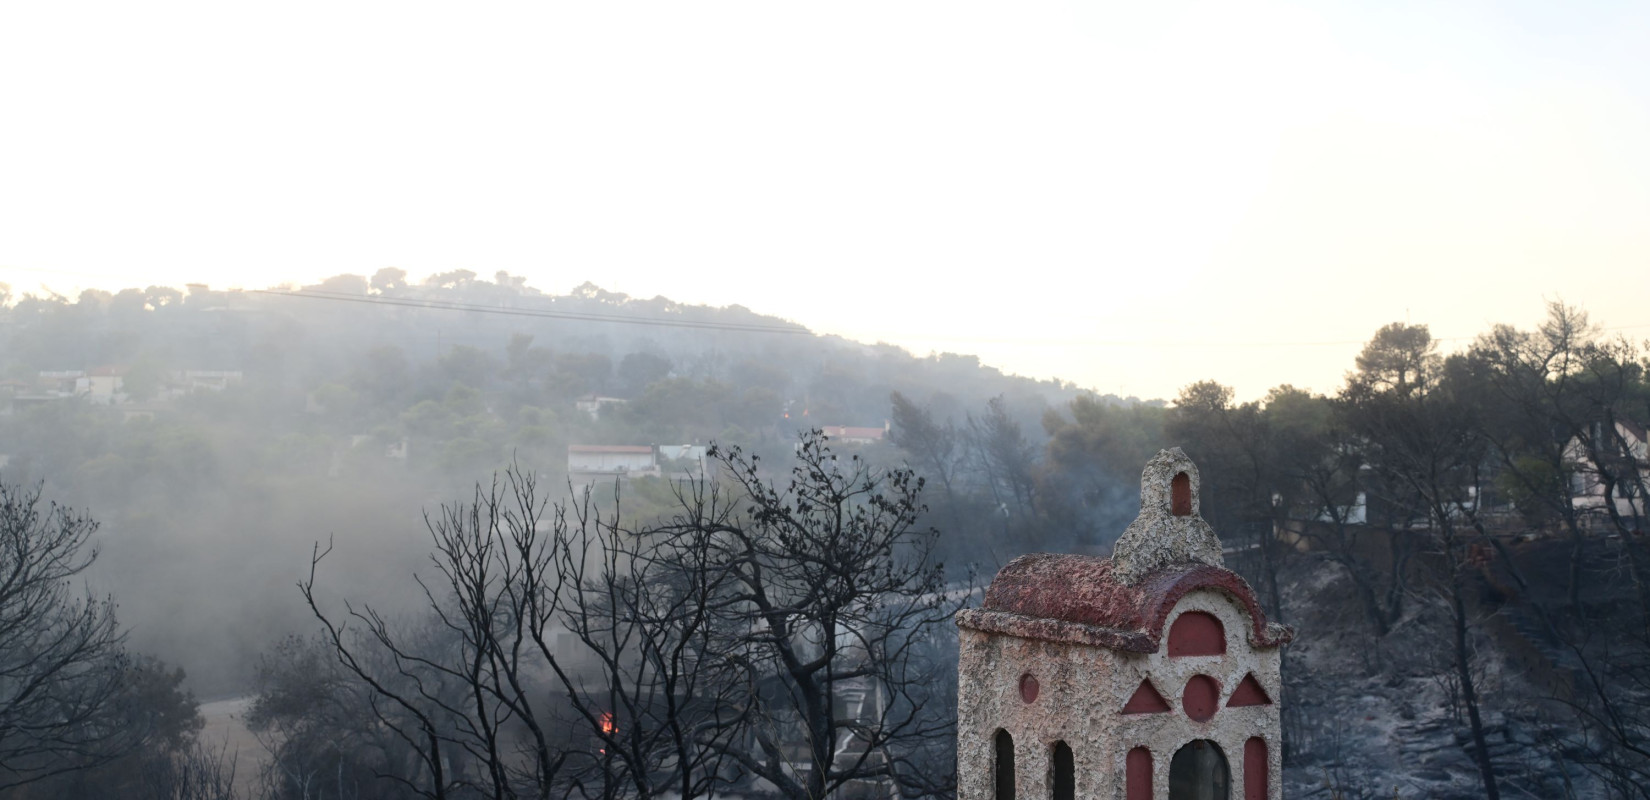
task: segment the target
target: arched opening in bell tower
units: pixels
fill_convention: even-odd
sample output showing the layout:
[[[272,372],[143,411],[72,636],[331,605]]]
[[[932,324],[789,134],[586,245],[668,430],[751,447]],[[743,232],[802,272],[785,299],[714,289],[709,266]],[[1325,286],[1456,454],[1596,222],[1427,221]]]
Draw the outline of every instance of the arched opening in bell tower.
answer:
[[[1171,482],[1171,512],[1173,516],[1190,516],[1192,512],[1191,488],[1189,476],[1184,471],[1175,475]]]

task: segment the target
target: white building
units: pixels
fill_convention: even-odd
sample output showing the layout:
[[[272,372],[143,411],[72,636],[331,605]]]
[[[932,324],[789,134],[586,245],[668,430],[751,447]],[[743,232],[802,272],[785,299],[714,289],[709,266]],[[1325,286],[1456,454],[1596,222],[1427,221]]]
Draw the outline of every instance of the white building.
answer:
[[[1645,497],[1650,496],[1650,448],[1645,427],[1629,420],[1617,419],[1614,423],[1614,437],[1607,436],[1603,422],[1594,423],[1589,435],[1596,449],[1611,453],[1602,469],[1593,459],[1588,447],[1577,437],[1570,440],[1565,447],[1565,460],[1570,467],[1569,486],[1574,506],[1579,510],[1605,514],[1609,503],[1620,516],[1644,518],[1649,510]],[[1605,471],[1614,478],[1614,486],[1607,485]]]
[[[569,445],[567,449],[567,470],[571,481],[576,484],[594,482],[602,479],[625,478],[660,474],[658,452],[655,446],[593,445]]]
[[[575,405],[576,409],[585,413],[593,420],[599,419],[604,409],[611,406],[623,405],[629,401],[623,398],[589,395],[576,401]]]

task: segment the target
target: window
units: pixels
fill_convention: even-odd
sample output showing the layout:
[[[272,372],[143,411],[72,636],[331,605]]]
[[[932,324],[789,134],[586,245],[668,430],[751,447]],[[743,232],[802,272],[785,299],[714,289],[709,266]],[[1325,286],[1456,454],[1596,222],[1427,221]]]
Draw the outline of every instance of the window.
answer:
[[[995,800],[1015,800],[1015,784],[1013,742],[1011,735],[1007,731],[999,730],[994,738],[995,750]]]
[[[1191,490],[1189,477],[1184,471],[1176,474],[1171,483],[1171,513],[1175,516],[1189,516],[1192,512]]]
[[[1052,771],[1051,792],[1052,800],[1075,800],[1075,767],[1073,750],[1063,741],[1057,741],[1054,745],[1052,755]]]

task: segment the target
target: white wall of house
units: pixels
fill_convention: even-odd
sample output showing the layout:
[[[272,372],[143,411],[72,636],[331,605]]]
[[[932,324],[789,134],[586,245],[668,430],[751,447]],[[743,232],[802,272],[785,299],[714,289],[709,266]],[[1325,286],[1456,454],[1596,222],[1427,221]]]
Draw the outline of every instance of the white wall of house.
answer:
[[[604,472],[621,473],[651,470],[657,466],[657,453],[652,447],[627,448],[621,451],[615,448],[587,449],[571,445],[568,450],[568,472]]]

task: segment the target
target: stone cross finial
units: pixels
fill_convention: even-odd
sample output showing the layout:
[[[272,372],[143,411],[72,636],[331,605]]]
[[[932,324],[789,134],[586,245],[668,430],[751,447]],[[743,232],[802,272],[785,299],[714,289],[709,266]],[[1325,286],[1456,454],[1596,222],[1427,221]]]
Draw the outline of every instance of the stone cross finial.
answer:
[[[1179,447],[1158,452],[1146,465],[1142,473],[1140,513],[1115,544],[1113,559],[1115,573],[1122,583],[1132,585],[1156,570],[1177,564],[1202,563],[1223,568],[1222,547],[1214,531],[1199,515],[1199,476],[1196,467]]]

